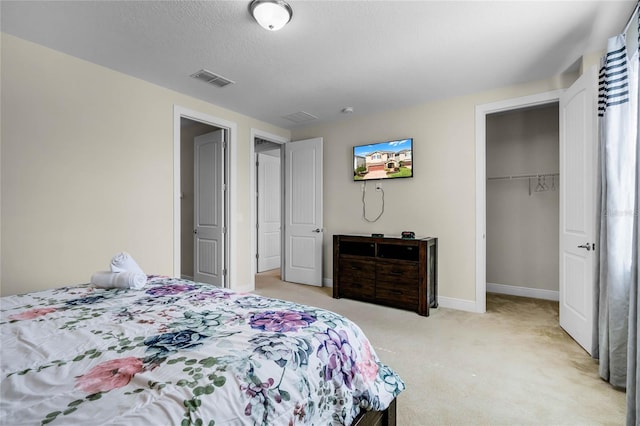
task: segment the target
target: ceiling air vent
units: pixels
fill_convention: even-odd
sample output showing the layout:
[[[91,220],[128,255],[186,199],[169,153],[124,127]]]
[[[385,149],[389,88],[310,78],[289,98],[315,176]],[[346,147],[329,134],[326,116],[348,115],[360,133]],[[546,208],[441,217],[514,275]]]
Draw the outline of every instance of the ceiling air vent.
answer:
[[[301,123],[310,121],[318,119],[318,117],[303,111],[302,111],[290,114],[282,117],[284,118],[291,121],[295,123]]]
[[[230,84],[235,84],[235,82],[219,75],[213,73],[207,70],[203,69],[191,75],[194,78],[203,81],[207,83],[218,87],[222,87],[226,86]]]

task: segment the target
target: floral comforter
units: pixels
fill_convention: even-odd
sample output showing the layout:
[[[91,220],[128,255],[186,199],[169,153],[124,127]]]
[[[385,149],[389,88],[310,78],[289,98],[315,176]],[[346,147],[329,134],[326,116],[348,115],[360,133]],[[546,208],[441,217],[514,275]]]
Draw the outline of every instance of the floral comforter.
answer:
[[[223,425],[311,425],[350,424],[360,410],[383,410],[404,388],[404,384],[395,372],[379,361],[369,342],[359,327],[342,316],[325,310],[245,293],[235,293],[205,284],[163,277],[151,276],[144,290],[98,289],[88,284],[0,298],[1,369],[0,374],[0,419],[12,424]]]

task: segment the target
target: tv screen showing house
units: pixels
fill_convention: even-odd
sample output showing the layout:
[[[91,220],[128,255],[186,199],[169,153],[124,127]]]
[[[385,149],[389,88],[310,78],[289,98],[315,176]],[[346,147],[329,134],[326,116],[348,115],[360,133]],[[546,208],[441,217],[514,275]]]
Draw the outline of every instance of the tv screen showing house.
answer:
[[[375,143],[364,145],[354,146],[353,152],[354,181],[413,177],[413,138],[395,140]]]

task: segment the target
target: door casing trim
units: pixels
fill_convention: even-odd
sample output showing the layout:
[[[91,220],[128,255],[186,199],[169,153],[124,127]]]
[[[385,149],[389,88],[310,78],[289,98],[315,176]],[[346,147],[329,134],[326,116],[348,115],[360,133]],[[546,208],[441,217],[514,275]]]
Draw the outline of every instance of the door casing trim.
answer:
[[[237,179],[237,169],[231,165],[237,164],[237,123],[204,113],[190,109],[174,104],[173,111],[173,216],[173,275],[177,277],[181,276],[181,253],[180,246],[181,242],[180,159],[180,150],[181,136],[180,119],[185,118],[203,123],[226,130],[225,140],[227,144],[224,156],[226,189],[224,197],[226,224],[228,228],[225,238],[224,257],[226,273],[224,281],[224,286],[235,290],[239,283],[233,281],[237,268],[237,256],[233,253],[234,245],[232,241],[232,236],[237,235],[237,195],[235,191]]]
[[[257,266],[254,257],[258,250],[257,243],[257,232],[256,228],[257,220],[257,207],[255,194],[257,193],[256,179],[255,154],[255,139],[259,138],[282,145],[290,141],[290,139],[263,131],[255,128],[251,128],[250,139],[250,168],[250,188],[251,200],[250,204],[251,214],[251,246],[249,262],[251,266],[250,285],[251,291],[255,289],[255,276],[257,272]],[[285,181],[282,179],[281,187],[284,188]],[[284,216],[281,214],[281,221],[284,221]],[[281,162],[281,167],[285,166]],[[283,196],[281,201],[284,202]],[[284,229],[283,225],[280,229]]]
[[[475,109],[476,121],[475,125],[476,141],[476,234],[475,240],[476,250],[476,266],[475,270],[476,284],[476,293],[474,311],[480,313],[486,313],[486,116],[489,114],[558,102],[565,88],[533,95],[509,99],[491,103],[476,105]]]

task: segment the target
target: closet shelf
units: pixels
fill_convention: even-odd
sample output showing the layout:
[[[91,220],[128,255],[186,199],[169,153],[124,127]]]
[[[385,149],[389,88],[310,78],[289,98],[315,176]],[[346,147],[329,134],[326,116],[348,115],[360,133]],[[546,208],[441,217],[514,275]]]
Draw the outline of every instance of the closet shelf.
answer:
[[[498,176],[492,177],[488,177],[487,180],[501,180],[524,179],[535,178],[552,177],[559,176],[559,173],[543,173],[541,174],[534,174],[518,175]]]

